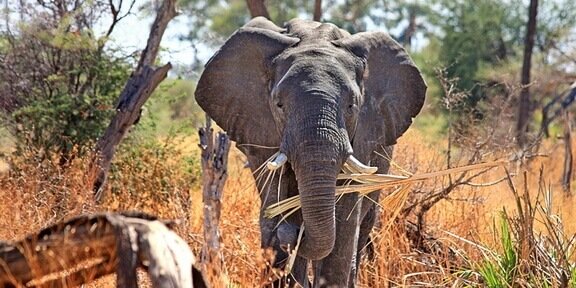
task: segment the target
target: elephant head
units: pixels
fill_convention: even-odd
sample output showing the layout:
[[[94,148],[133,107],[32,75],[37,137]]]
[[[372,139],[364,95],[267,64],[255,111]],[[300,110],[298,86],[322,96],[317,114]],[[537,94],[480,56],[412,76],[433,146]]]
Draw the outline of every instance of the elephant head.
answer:
[[[333,25],[293,19],[283,29],[262,18],[256,18],[235,32],[206,65],[195,92],[197,102],[240,146],[249,145],[256,147],[279,147],[282,157],[286,157],[296,177],[306,235],[300,245],[299,255],[310,260],[322,259],[332,251],[335,240],[335,191],[337,176],[345,161],[359,169],[372,170],[355,160],[368,161],[371,153],[379,145],[391,145],[405,132],[424,103],[426,85],[414,64],[401,46],[386,34],[379,32],[367,32],[351,35]],[[282,164],[282,159],[271,162],[272,166]],[[251,163],[257,166],[263,163]]]

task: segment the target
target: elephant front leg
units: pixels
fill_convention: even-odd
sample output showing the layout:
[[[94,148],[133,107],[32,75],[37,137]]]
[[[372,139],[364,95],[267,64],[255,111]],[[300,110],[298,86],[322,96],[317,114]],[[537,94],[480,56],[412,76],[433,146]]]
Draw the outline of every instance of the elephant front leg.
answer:
[[[362,206],[362,202],[359,198],[357,193],[352,193],[346,195],[339,199],[336,205],[336,241],[333,251],[325,258],[319,261],[314,262],[314,287],[353,287],[354,282],[349,282],[349,278],[352,270],[356,267],[355,261],[359,261],[356,253],[357,249],[360,224],[360,217]]]
[[[275,217],[271,219],[265,217],[265,209],[271,205],[288,198],[290,196],[288,192],[291,189],[296,189],[293,184],[293,176],[290,169],[285,169],[288,171],[283,175],[276,175],[267,181],[265,179],[257,183],[260,194],[262,204],[260,214],[261,244],[262,248],[272,248],[275,254],[273,268],[283,269],[287,263],[288,255],[287,250],[295,247],[297,240],[300,226],[292,223],[293,221],[300,222],[296,219],[289,218],[291,222],[285,221],[279,223],[283,216]],[[297,282],[302,287],[308,287],[308,280],[306,270],[307,261],[298,256],[289,275],[280,279],[271,284],[272,287],[293,287]]]
[[[276,253],[280,249],[280,245],[277,233],[278,229],[278,223],[282,217],[278,216],[273,218],[267,218],[265,215],[266,208],[287,198],[287,191],[288,189],[286,181],[282,181],[282,175],[275,175],[269,179],[262,179],[257,183],[261,201],[260,217],[259,218],[261,234],[261,248],[268,248],[273,247]],[[285,235],[289,233],[289,231],[285,231]],[[282,229],[283,231],[288,229]]]

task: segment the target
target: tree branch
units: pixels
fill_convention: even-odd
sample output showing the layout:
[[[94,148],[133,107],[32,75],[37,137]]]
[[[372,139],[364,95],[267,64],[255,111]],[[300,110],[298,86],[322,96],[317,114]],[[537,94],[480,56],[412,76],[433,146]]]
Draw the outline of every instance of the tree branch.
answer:
[[[145,48],[142,52],[142,57],[141,57],[135,72],[139,74],[145,65],[153,66],[159,50],[161,40],[169,22],[178,15],[176,8],[176,0],[165,0],[159,9],[158,14],[154,21],[152,25],[150,34],[148,38],[147,44]]]
[[[140,117],[142,107],[155,89],[167,76],[168,72],[173,66],[169,63],[159,68],[152,68],[157,56],[161,40],[168,24],[177,14],[175,4],[176,0],[165,0],[161,6],[151,28],[146,48],[142,52],[138,65],[130,78],[121,94],[116,108],[117,112],[104,134],[98,141],[95,148],[95,152],[88,173],[88,177],[94,177],[93,191],[97,202],[101,200],[103,195],[104,189],[107,179],[107,174],[117,146],[128,131],[131,126],[137,123]]]

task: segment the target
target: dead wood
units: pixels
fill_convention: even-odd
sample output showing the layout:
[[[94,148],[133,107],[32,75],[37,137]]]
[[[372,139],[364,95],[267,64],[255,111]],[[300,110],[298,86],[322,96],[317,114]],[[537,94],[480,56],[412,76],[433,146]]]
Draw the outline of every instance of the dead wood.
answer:
[[[136,268],[143,268],[147,270],[155,287],[205,287],[203,279],[199,277],[200,273],[196,267],[196,260],[186,242],[169,229],[166,224],[149,215],[139,213],[83,215],[46,228],[19,241],[13,242],[0,242],[0,287],[71,287],[84,284],[109,274],[117,272],[117,287],[137,287]]]
[[[219,226],[222,192],[228,175],[227,170],[227,162],[230,145],[230,141],[227,135],[222,132],[218,133],[214,140],[214,132],[211,126],[211,121],[207,116],[206,126],[199,129],[200,144],[199,145],[202,151],[203,189],[204,217],[204,244],[202,252],[202,270],[208,281],[215,287],[225,287],[226,283],[223,262],[223,256],[221,250]]]
[[[173,67],[170,63],[158,68],[154,68],[154,63],[158,53],[160,42],[168,24],[177,15],[175,0],[165,0],[159,9],[155,20],[152,25],[146,47],[143,51],[137,67],[135,69],[120,96],[116,109],[116,114],[102,137],[98,141],[95,148],[94,157],[88,175],[93,175],[95,178],[93,189],[97,201],[101,200],[106,182],[108,171],[117,146],[132,126],[137,123],[140,117],[142,107],[156,88],[166,77],[168,72]]]

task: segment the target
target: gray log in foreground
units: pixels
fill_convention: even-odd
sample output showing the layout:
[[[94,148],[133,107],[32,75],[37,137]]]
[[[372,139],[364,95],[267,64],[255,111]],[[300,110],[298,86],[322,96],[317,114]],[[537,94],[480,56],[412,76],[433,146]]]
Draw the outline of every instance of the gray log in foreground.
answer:
[[[136,268],[143,268],[148,271],[154,287],[206,287],[200,272],[195,266],[196,260],[187,243],[173,232],[161,221],[152,216],[140,213],[105,214],[82,216],[48,227],[17,242],[0,242],[0,287],[22,287],[26,286],[55,287],[71,287],[86,283],[109,274],[117,272],[117,287],[137,287]]]

